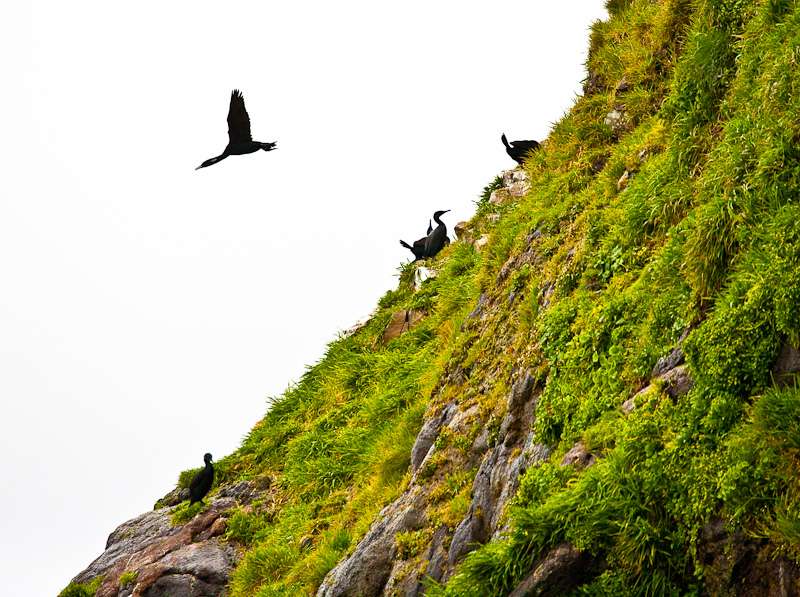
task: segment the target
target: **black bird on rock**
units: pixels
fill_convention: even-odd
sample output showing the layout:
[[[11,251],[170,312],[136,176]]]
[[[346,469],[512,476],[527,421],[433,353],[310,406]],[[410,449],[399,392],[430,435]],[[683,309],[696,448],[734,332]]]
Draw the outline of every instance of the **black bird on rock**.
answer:
[[[449,243],[449,239],[446,235],[447,231],[446,226],[439,218],[450,210],[434,212],[433,219],[438,225],[433,231],[429,233],[425,240],[423,257],[428,258],[435,257],[437,253]]]
[[[212,486],[214,477],[214,466],[211,464],[212,456],[209,452],[204,455],[205,468],[196,473],[191,482],[189,487],[190,505],[198,502],[202,503],[203,498],[208,494]]]
[[[229,142],[222,154],[216,157],[204,161],[197,169],[210,166],[224,159],[230,155],[240,155],[252,153],[259,150],[270,151],[276,148],[276,142],[268,143],[253,141],[251,134],[250,119],[245,107],[242,93],[238,90],[234,90],[231,96],[229,112],[227,119],[228,125]]]
[[[413,253],[415,257],[414,262],[415,262],[424,258],[424,254],[425,244],[427,237],[433,230],[431,223],[429,219],[429,226],[425,237],[417,240],[411,245],[400,239],[400,244],[404,247],[408,249]]]
[[[518,163],[523,164],[530,151],[540,149],[540,144],[534,140],[527,140],[513,141],[510,145],[504,133],[503,132],[501,139],[506,148],[508,155]]]

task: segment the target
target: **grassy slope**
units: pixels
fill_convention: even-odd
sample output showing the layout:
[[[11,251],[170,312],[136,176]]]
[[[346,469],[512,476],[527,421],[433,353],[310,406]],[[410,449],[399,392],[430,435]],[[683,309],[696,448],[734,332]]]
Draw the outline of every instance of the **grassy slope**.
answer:
[[[788,0],[639,0],[608,3],[613,18],[593,26],[589,67],[598,90],[579,99],[527,166],[533,184],[526,198],[505,208],[481,254],[457,242],[437,260],[442,275],[413,293],[413,264],[402,268],[398,289],[387,293],[367,329],[331,344],[324,359],[273,404],[237,452],[218,463],[220,484],[267,474],[274,479],[272,498],[230,518],[228,536],[249,548],[232,581],[232,597],[309,594],[366,532],[376,513],[407,487],[410,450],[429,403],[480,404],[480,425],[501,421],[505,383],[485,383],[520,365],[536,372],[543,395],[537,410],[536,439],[554,448],[553,463],[578,440],[607,456],[582,474],[550,464],[528,470],[509,516],[514,529],[508,538],[470,554],[448,585],[434,592],[455,595],[504,594],[546,548],[564,540],[607,557],[611,568],[580,594],[692,594],[704,571],[694,559],[698,527],[715,515],[796,555],[800,546],[797,469],[800,440],[800,392],[768,390],[769,368],[782,341],[800,342],[800,204],[800,96],[797,92],[800,37],[800,9]],[[692,329],[684,347],[696,386],[676,404],[656,393],[625,418],[619,405],[646,384],[657,358],[668,353],[686,328]],[[456,525],[468,506],[470,471],[454,469],[443,472],[433,524]],[[430,314],[419,326],[381,349],[378,339],[393,310],[422,307]],[[495,298],[514,291],[517,297],[480,330],[462,324],[482,291]],[[496,283],[503,264],[524,250],[537,227],[543,232],[532,243],[539,258]],[[625,108],[630,128],[616,132],[603,121],[618,102]],[[475,372],[463,386],[447,383],[445,375],[461,367]],[[428,535],[400,537],[402,553],[413,553]],[[483,200],[471,225],[477,228],[495,208]],[[615,96],[615,86],[625,75],[631,89]],[[626,184],[617,185],[625,170],[632,174]],[[605,167],[596,175],[592,167],[604,159]]]

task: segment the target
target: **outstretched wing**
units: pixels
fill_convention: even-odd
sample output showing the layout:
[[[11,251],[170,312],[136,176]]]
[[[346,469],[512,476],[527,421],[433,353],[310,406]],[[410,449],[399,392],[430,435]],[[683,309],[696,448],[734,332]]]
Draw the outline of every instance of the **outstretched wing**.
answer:
[[[228,125],[229,141],[232,146],[242,142],[252,141],[249,116],[246,110],[242,93],[238,90],[234,90],[231,96],[230,107],[228,117]]]

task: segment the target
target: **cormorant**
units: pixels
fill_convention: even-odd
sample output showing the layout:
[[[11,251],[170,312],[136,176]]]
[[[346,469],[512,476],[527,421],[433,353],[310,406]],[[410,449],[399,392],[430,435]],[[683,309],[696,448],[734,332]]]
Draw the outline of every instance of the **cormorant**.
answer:
[[[530,151],[539,149],[540,145],[536,140],[527,140],[515,141],[510,144],[509,143],[504,133],[503,132],[501,139],[506,148],[508,155],[518,163],[523,164]]]
[[[438,225],[433,231],[429,233],[425,240],[424,250],[423,254],[424,258],[434,257],[449,241],[446,235],[447,230],[445,224],[440,220],[440,216],[451,210],[444,210],[433,213],[433,219]]]
[[[432,225],[429,219],[429,226],[425,237],[421,238],[416,241],[411,245],[400,239],[400,244],[404,247],[412,251],[415,257],[414,263],[415,262],[424,258],[424,250],[425,244],[427,237],[431,232],[433,230]]]
[[[197,169],[207,167],[216,163],[231,155],[239,155],[251,153],[259,150],[270,151],[276,148],[276,142],[265,143],[252,140],[249,115],[246,111],[242,93],[238,90],[233,90],[231,97],[228,118],[228,128],[229,142],[222,154],[216,157],[204,161]]]
[[[198,502],[203,503],[202,501],[212,487],[214,475],[214,466],[211,464],[212,456],[209,452],[204,455],[205,468],[196,473],[191,482],[189,488],[190,500],[190,505]]]

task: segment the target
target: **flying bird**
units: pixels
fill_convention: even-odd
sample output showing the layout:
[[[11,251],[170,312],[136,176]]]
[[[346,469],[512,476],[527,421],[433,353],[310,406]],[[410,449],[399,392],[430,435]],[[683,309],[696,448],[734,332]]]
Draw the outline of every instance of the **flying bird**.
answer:
[[[534,140],[527,140],[513,141],[510,145],[504,133],[503,132],[501,139],[506,148],[508,155],[518,163],[523,164],[530,151],[540,149],[540,144]]]
[[[228,118],[227,116],[228,126],[229,143],[221,155],[204,161],[197,169],[210,166],[224,159],[230,155],[239,155],[252,153],[259,150],[270,151],[276,148],[276,142],[266,143],[252,140],[249,115],[246,110],[242,93],[238,90],[233,90],[231,97]]]
[[[425,240],[424,250],[423,254],[424,258],[435,257],[437,253],[449,243],[449,239],[446,235],[447,230],[445,225],[439,217],[451,210],[434,212],[433,219],[438,225],[433,231],[429,233]]]
[[[212,486],[214,477],[214,466],[211,464],[212,456],[209,452],[204,455],[205,468],[196,473],[191,482],[189,487],[190,505],[198,502],[202,503],[203,498],[207,495]]]
[[[425,243],[427,236],[433,231],[432,225],[429,219],[429,226],[425,237],[417,240],[411,245],[400,239],[400,244],[404,247],[412,251],[415,257],[414,263],[415,262],[424,258],[424,253]]]

